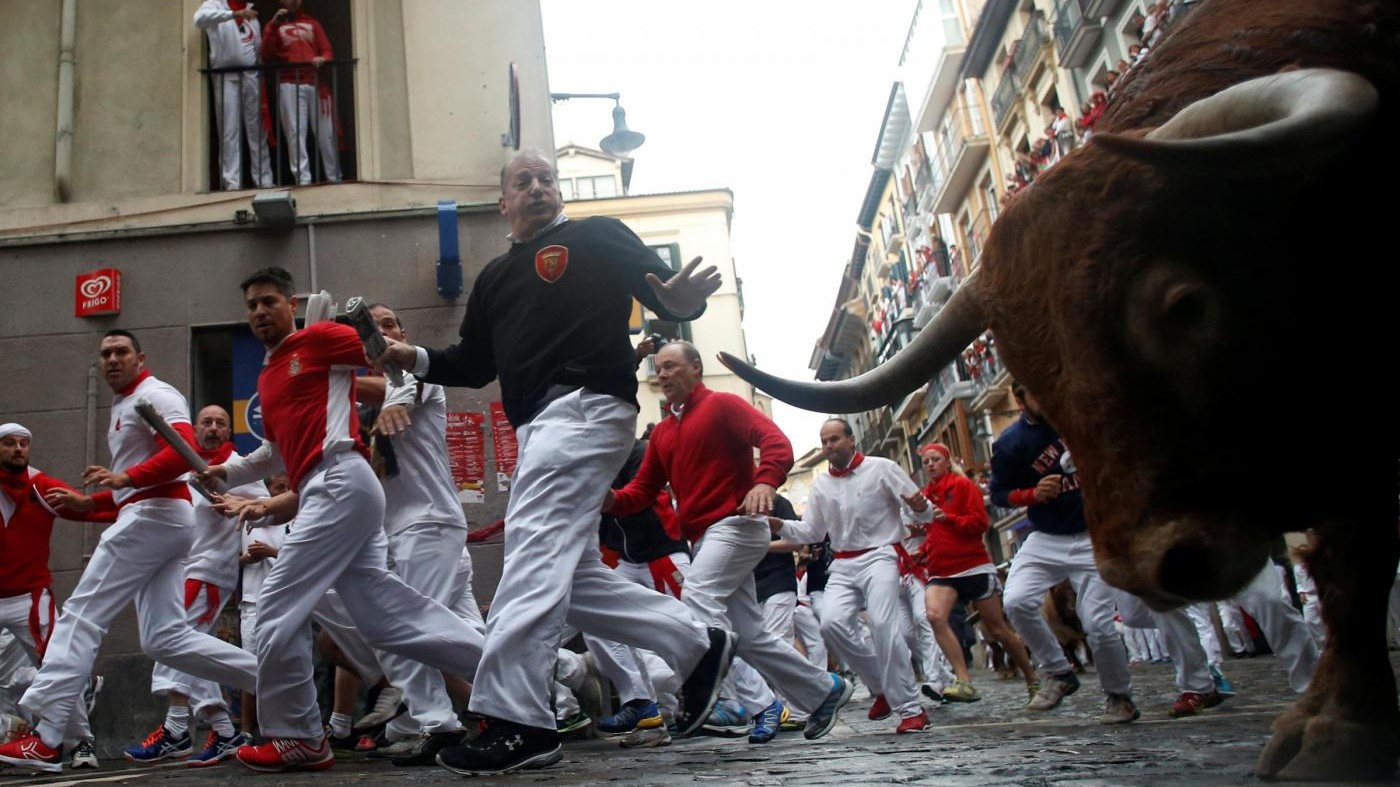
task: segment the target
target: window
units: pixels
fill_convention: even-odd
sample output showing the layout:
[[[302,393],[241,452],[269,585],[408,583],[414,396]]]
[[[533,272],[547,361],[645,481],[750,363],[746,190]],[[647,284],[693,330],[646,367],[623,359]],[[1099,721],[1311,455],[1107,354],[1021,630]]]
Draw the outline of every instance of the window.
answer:
[[[575,193],[574,184],[574,180],[570,178],[559,179],[559,188],[562,199],[566,201],[574,199]]]
[[[669,340],[680,339],[688,341],[692,341],[692,334],[689,322],[673,322],[649,317],[644,325],[643,334],[657,333]],[[674,270],[679,271],[683,266],[683,260],[677,243],[647,246],[666,264]]]
[[[573,182],[573,191],[575,192],[571,198],[582,199],[589,199],[613,197],[618,195],[616,179],[610,175],[599,176],[579,177]]]

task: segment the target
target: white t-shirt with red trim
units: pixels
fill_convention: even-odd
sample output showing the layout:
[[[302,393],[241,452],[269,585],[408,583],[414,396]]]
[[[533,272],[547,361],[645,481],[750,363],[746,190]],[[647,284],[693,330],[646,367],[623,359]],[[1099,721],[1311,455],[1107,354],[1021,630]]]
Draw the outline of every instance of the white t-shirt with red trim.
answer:
[[[136,404],[143,399],[150,401],[156,412],[172,425],[183,424],[190,428],[191,421],[186,398],[173,387],[151,375],[145,373],[131,390],[114,396],[111,411],[108,440],[112,469],[119,471],[125,471],[151,458],[163,448],[154,431],[136,411]],[[170,497],[189,500],[189,493],[182,479],[146,487],[133,487],[117,490],[113,493],[113,501],[119,505],[140,494],[143,498],[156,497]],[[169,487],[171,493],[156,492],[162,487]]]

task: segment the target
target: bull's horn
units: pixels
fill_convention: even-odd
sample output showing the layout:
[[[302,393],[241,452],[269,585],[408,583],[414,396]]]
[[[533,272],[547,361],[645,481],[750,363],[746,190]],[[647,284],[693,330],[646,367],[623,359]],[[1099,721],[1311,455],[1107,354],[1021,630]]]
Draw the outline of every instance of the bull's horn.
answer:
[[[885,406],[925,383],[959,355],[987,327],[975,273],[958,288],[948,302],[914,340],[893,359],[858,377],[833,383],[798,382],[782,379],[762,372],[734,356],[721,352],[719,359],[739,376],[775,398],[801,408],[824,413],[855,413]]]
[[[1289,71],[1241,83],[1190,105],[1144,137],[1106,133],[1093,135],[1092,140],[1114,152],[1152,164],[1182,165],[1197,168],[1223,167],[1231,171],[1258,170],[1281,165],[1288,172],[1333,157],[1342,143],[1363,129],[1379,103],[1378,91],[1367,79],[1352,73],[1326,69],[1305,69]]]

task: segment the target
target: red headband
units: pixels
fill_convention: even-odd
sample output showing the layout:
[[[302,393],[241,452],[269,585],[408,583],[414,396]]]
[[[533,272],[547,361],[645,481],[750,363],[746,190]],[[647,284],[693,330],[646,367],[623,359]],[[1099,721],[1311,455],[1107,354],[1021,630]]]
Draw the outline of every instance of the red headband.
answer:
[[[934,450],[939,453],[946,459],[951,461],[951,450],[945,445],[940,443],[934,442],[926,444],[920,448],[919,453],[922,455]]]

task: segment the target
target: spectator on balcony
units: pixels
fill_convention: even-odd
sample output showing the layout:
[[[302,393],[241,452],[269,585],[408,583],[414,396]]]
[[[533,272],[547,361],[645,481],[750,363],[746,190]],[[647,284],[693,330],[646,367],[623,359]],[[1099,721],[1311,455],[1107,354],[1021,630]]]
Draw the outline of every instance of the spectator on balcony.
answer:
[[[1150,47],[1158,43],[1162,34],[1166,15],[1167,5],[1166,1],[1148,5],[1140,37],[1143,43]]]
[[[1057,157],[1068,155],[1075,147],[1074,125],[1063,108],[1058,108],[1051,128],[1053,132],[1057,151]]]
[[[1140,44],[1131,44],[1128,50],[1128,55],[1132,66],[1138,65],[1147,55],[1149,49]]]
[[[1034,180],[1037,173],[1036,168],[1029,155],[1025,151],[1017,154],[1015,165],[1016,171],[1016,181],[1019,186],[1023,188],[1028,185]]]
[[[257,69],[262,40],[257,20],[258,15],[251,4],[235,0],[205,0],[195,12],[193,23],[205,32],[209,45],[209,64],[212,69],[243,68],[248,69],[213,73],[209,76],[219,140],[219,154],[221,185],[224,190],[242,189],[242,136],[246,137],[252,179],[259,188],[267,188],[274,185],[266,136],[272,131]]]
[[[1121,75],[1119,71],[1111,69],[1106,72],[1104,80],[1105,82],[1107,99],[1111,100],[1114,94],[1116,87]]]
[[[306,144],[308,130],[315,135],[325,181],[337,182],[341,181],[334,103],[330,85],[319,77],[322,66],[334,58],[331,45],[320,23],[302,10],[302,0],[279,0],[281,8],[265,28],[262,49],[264,61],[269,64],[309,64],[310,67],[278,69],[278,105],[283,133],[288,142],[289,163],[298,185],[311,184],[312,177]]]

